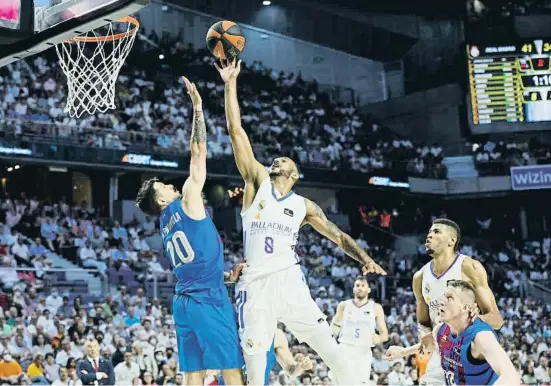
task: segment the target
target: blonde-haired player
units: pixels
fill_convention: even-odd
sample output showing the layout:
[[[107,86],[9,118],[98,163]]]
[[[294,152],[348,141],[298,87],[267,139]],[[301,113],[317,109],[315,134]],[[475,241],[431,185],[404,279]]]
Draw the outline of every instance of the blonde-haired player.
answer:
[[[458,253],[461,232],[459,226],[454,222],[448,219],[437,219],[433,223],[427,236],[425,245],[427,254],[432,257],[431,261],[415,274],[413,280],[413,290],[416,300],[416,313],[420,337],[430,333],[439,322],[438,311],[439,313],[440,300],[445,293],[448,280],[463,280],[469,283],[474,289],[478,306],[480,310],[480,319],[498,331],[503,325],[503,319],[498,309],[494,295],[489,286],[487,274],[481,263],[468,256]],[[420,385],[443,385],[445,381],[438,353],[432,353],[425,374],[420,381]],[[472,315],[474,319],[479,315]]]
[[[344,355],[352,365],[355,371],[356,384],[365,384],[369,382],[371,372],[372,354],[372,345],[385,342],[389,339],[383,307],[368,297],[371,291],[369,284],[365,277],[358,277],[355,281],[353,290],[354,298],[340,302],[331,324],[334,336],[338,336],[340,354]]]

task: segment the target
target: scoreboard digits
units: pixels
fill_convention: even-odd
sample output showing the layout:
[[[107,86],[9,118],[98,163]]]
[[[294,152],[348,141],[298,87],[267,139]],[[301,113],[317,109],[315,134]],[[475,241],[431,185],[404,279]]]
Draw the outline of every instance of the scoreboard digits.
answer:
[[[515,45],[492,46],[488,45],[467,45],[471,112],[472,123],[476,125],[489,124],[499,122],[509,122],[513,123],[551,121],[551,40],[536,39],[523,41]]]

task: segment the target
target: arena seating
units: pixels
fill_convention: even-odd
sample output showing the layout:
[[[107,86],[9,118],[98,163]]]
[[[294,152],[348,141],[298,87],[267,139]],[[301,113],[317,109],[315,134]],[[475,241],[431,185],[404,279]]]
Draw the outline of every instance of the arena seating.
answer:
[[[388,171],[403,174],[444,178],[446,173],[442,163],[442,148],[437,145],[414,144],[410,140],[398,138],[396,134],[359,114],[354,106],[331,101],[328,95],[320,91],[317,83],[304,81],[300,74],[285,74],[266,68],[260,61],[243,65],[240,94],[243,125],[251,137],[257,156],[261,162],[270,163],[275,155],[292,156],[302,166],[333,169],[348,169],[369,173]],[[39,56],[17,62],[0,69],[0,100],[3,104],[0,119],[5,120],[4,135],[8,138],[24,138],[67,145],[121,149],[141,152],[189,154],[191,107],[182,79],[153,79],[140,67],[143,42],[138,40],[118,80],[117,110],[76,120],[68,117],[63,113],[65,81],[53,57]],[[209,158],[232,157],[232,150],[226,133],[223,100],[223,85],[212,65],[214,58],[204,50],[185,49],[171,39],[162,43],[153,32],[148,38],[173,51],[166,59],[166,63],[187,63],[180,70],[197,85],[203,97],[207,125],[210,131]],[[159,51],[148,51],[147,55],[157,56]]]
[[[42,356],[48,356],[43,372],[45,378],[51,381],[57,377],[59,366],[69,365],[69,373],[74,375],[73,358],[77,360],[83,356],[82,344],[87,336],[95,336],[101,342],[102,354],[116,365],[122,362],[127,347],[134,350],[133,360],[139,367],[145,380],[148,371],[157,383],[177,382],[176,345],[172,318],[169,311],[170,293],[158,293],[159,298],[153,298],[152,275],[157,275],[159,287],[172,288],[172,277],[166,268],[166,262],[151,245],[156,245],[157,224],[149,218],[143,225],[135,221],[121,225],[97,217],[97,212],[82,206],[27,199],[23,193],[19,198],[5,198],[1,200],[0,252],[3,268],[0,272],[0,326],[2,330],[0,353],[9,352],[37,384],[43,380],[36,372]],[[481,260],[485,265],[505,319],[505,326],[500,333],[500,338],[519,368],[529,380],[531,367],[535,368],[533,377],[545,382],[545,363],[539,359],[551,356],[551,324],[544,321],[549,319],[550,306],[528,298],[526,279],[544,282],[548,279],[549,265],[541,266],[538,260],[542,255],[549,261],[551,239],[547,238],[539,242],[526,243],[521,249],[508,242],[501,251],[488,250],[479,246],[464,244],[462,251]],[[354,277],[359,274],[357,265],[332,244],[307,228],[301,235],[296,249],[303,259],[303,268],[315,300],[329,318],[333,316],[339,300],[350,297]],[[369,251],[390,272],[389,277],[372,282],[373,295],[377,300],[381,295],[381,280],[386,282],[385,310],[392,344],[415,344],[415,308],[410,285],[412,274],[428,260],[421,253],[392,262],[392,251],[360,237],[357,242]],[[380,359],[388,343],[374,348],[373,374],[378,378],[378,384],[412,384],[426,360],[420,355],[396,365]],[[98,295],[87,293],[86,284],[72,280],[72,273],[53,274],[49,260],[64,259],[78,266],[97,267],[96,276],[109,282],[107,292]],[[223,235],[226,247],[227,270],[242,259],[241,236],[235,233]],[[303,376],[302,383],[329,384],[327,367],[312,353],[308,353],[316,362],[315,371]],[[286,374],[275,370],[272,376],[273,384],[287,384]],[[293,352],[306,350],[289,335]],[[35,272],[20,271],[21,267],[35,267]],[[0,362],[0,374],[8,364]],[[215,382],[217,374],[213,373],[210,378]]]
[[[551,155],[548,144],[542,142],[537,138],[533,138],[526,141],[507,142],[505,141],[494,142],[489,140],[484,143],[476,143],[472,145],[473,156],[480,175],[509,175],[511,167],[542,164],[548,164],[551,160]]]

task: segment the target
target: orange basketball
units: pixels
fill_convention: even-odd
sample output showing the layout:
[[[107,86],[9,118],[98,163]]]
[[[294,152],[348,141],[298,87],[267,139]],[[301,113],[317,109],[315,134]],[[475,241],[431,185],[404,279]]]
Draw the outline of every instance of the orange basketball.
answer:
[[[245,46],[246,40],[239,25],[231,21],[219,21],[210,27],[207,33],[206,40],[207,46],[214,56],[221,59],[232,59],[238,56],[243,50]]]

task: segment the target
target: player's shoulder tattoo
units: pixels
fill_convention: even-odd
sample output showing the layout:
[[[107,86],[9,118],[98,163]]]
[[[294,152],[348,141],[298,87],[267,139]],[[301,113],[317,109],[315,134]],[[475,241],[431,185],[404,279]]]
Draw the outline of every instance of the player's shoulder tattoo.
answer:
[[[322,218],[326,218],[326,217],[323,211],[319,205],[313,201],[308,199],[307,202],[307,208],[310,213],[309,212],[310,215]]]

